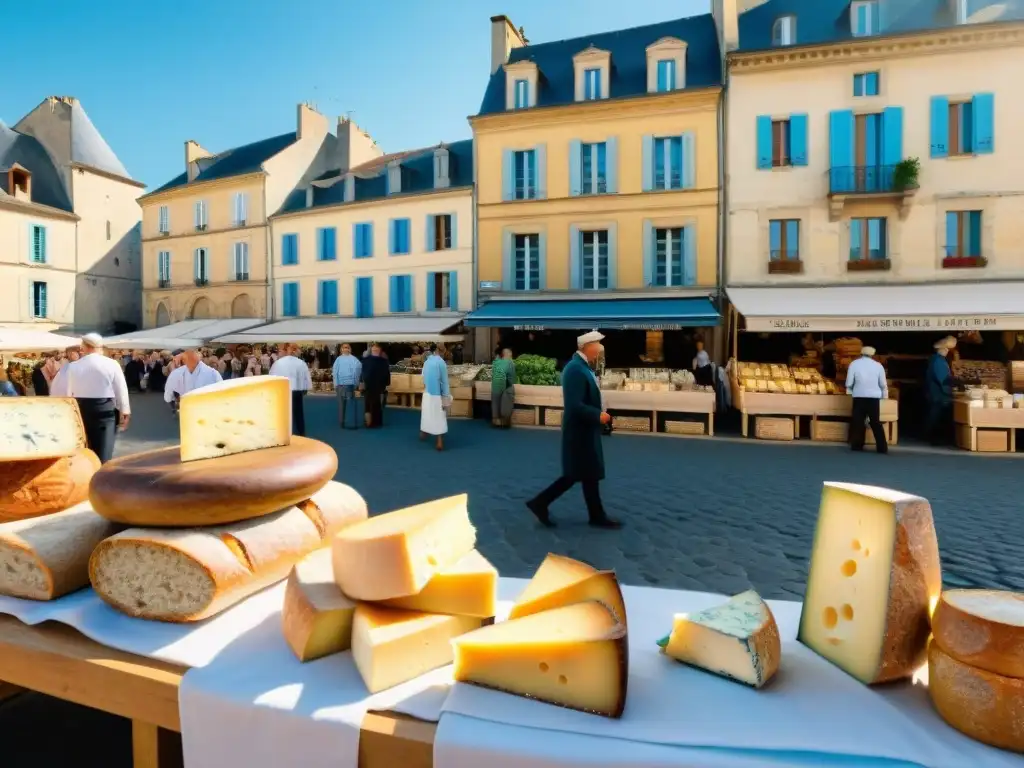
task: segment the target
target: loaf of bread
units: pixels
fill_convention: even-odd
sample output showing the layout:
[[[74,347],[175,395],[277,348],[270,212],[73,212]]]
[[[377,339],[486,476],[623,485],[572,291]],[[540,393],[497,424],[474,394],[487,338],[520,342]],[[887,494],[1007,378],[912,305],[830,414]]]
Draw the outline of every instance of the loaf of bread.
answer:
[[[124,528],[106,520],[94,512],[88,502],[83,502],[70,509],[42,517],[0,524],[0,594],[43,601],[48,601],[87,586],[89,582],[89,559],[95,548],[101,541]]]
[[[350,524],[367,518],[367,507],[361,496],[352,488],[332,481],[306,501],[268,516],[230,525],[187,529],[129,529],[103,542],[94,552],[89,564],[89,577],[97,594],[112,606],[131,616],[173,622],[191,622],[209,618],[252,594],[287,577],[293,565],[314,550],[326,546],[335,533]]]
[[[71,456],[54,459],[41,459],[21,461],[0,462],[0,522],[37,517],[68,509],[88,499],[91,479],[102,466],[95,453],[86,448],[80,448]]]

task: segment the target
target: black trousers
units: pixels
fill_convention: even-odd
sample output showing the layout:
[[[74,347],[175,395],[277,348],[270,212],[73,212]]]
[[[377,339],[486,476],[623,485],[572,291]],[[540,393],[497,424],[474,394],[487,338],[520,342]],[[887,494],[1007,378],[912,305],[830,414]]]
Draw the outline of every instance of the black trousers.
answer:
[[[927,438],[931,445],[940,445],[949,441],[952,423],[951,408],[942,402],[928,401],[927,408],[925,430]]]
[[[304,412],[304,401],[305,391],[292,391],[292,431],[294,435],[305,436],[306,432]]]
[[[383,425],[383,408],[382,404],[385,396],[383,390],[369,389],[369,388],[364,391],[365,403],[366,423],[368,427],[379,427]]]
[[[875,439],[877,453],[887,453],[887,443],[884,429],[880,420],[880,400],[876,398],[861,398],[853,397],[852,412],[849,437],[851,448],[858,451],[863,450],[865,442],[866,432],[865,420],[869,423]]]
[[[113,398],[76,398],[82,417],[88,448],[96,454],[102,463],[106,463],[112,458],[114,449],[117,431],[117,416]]]
[[[577,480],[563,476],[561,476],[536,496],[531,503],[536,505],[546,510],[555,501],[563,495],[575,485]],[[590,520],[598,520],[606,517],[599,491],[599,481],[595,479],[589,479],[580,481]]]

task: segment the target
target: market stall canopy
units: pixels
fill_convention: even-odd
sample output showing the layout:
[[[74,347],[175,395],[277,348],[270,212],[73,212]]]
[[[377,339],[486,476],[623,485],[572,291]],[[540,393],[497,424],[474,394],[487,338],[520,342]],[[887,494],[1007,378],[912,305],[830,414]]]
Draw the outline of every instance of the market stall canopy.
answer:
[[[819,332],[925,331],[939,333],[963,330],[1024,330],[1024,282],[958,282],[941,284],[837,286],[819,286],[727,288],[727,294],[739,313],[746,317],[746,331],[765,332],[774,331]]]
[[[136,331],[121,335],[104,338],[104,347],[124,349],[171,349],[203,346],[219,336],[243,331],[266,322],[265,320],[236,318],[234,319],[199,319],[187,320],[160,327]]]
[[[41,352],[59,350],[80,345],[81,339],[77,337],[65,336],[49,332],[29,329],[0,327],[0,352]]]
[[[463,335],[446,333],[462,321],[463,315],[455,313],[414,316],[384,316],[368,318],[316,318],[285,320],[221,336],[213,341],[220,344],[250,344],[296,342],[402,342],[406,343],[427,342],[462,342]]]
[[[465,318],[468,327],[511,327],[527,330],[568,329],[672,330],[693,327],[718,326],[720,317],[710,299],[705,297],[690,298],[617,298],[584,300],[579,299],[521,300],[492,299]]]

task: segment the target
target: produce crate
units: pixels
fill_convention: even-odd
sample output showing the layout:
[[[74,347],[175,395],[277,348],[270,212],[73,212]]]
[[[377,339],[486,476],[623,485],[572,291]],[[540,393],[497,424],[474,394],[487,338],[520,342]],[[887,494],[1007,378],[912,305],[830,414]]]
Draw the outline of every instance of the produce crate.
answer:
[[[704,435],[706,432],[706,426],[703,422],[697,421],[681,421],[665,420],[665,432],[670,434],[683,435]]]
[[[409,383],[408,390],[412,392],[424,392],[424,387],[423,378],[422,374],[409,374]]]
[[[982,429],[978,428],[976,434],[976,452],[983,452],[1004,453],[1009,451],[1009,429]],[[967,425],[958,425],[957,432],[957,443],[960,448],[970,450],[971,428]]]
[[[651,420],[649,417],[629,416],[614,416],[612,422],[612,427],[613,431],[641,432],[651,432]]]
[[[536,425],[536,416],[534,408],[515,408],[511,414],[511,424],[526,425],[532,426]]]
[[[811,426],[811,438],[816,441],[837,442],[848,442],[849,438],[849,429],[850,425],[846,422],[840,421],[836,421],[814,420]],[[873,435],[869,428],[867,434],[873,441]]]
[[[399,394],[390,390],[387,395],[386,404],[391,405],[399,405]]]
[[[644,382],[642,385],[642,391],[647,392],[668,392],[673,390],[672,385],[667,382]]]
[[[544,412],[544,425],[554,427],[562,425],[563,410],[554,408],[546,408]]]
[[[453,418],[471,418],[473,411],[473,400],[457,400],[452,400],[452,404],[450,410],[450,416]]]
[[[452,398],[457,401],[463,400],[470,401],[473,399],[473,386],[458,386],[456,387],[451,387],[450,390]]]
[[[407,373],[393,373],[391,375],[390,389],[395,392],[402,391],[410,391],[411,387],[410,381],[411,375]]]
[[[755,430],[755,437],[759,439],[785,441],[793,441],[795,437],[795,422],[793,418],[785,417],[773,417],[757,416]]]

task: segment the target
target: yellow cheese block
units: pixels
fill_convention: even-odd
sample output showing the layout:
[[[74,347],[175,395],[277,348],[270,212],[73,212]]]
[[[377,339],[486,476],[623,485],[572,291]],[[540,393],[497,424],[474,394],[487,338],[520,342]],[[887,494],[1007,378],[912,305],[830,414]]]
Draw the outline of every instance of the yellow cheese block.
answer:
[[[757,593],[751,590],[731,598],[726,604],[691,614],[676,615],[671,635],[659,643],[665,654],[677,660],[719,675],[759,688],[766,684],[777,672],[781,658],[781,642],[778,628],[771,610]]]
[[[70,456],[86,444],[84,429],[77,402],[70,398],[46,397],[0,398],[0,461],[53,459]]]
[[[527,586],[517,600],[510,613],[509,618],[519,618],[555,608],[593,600],[600,602],[613,612],[619,622],[626,624],[626,612],[625,603],[614,571],[600,571],[586,563],[549,553]]]
[[[434,613],[453,614],[489,618],[495,615],[497,597],[498,573],[494,566],[474,549],[452,566],[437,573],[418,594],[382,601],[381,604],[389,607]]]
[[[620,717],[625,707],[628,675],[628,642],[626,629],[607,608],[597,602],[584,602],[484,627],[456,639],[454,676],[457,681],[470,683],[574,709],[615,718]]]
[[[282,612],[284,637],[300,661],[309,661],[350,649],[353,618],[356,605],[343,595],[334,580],[330,548],[326,547],[312,553],[294,566],[288,578]]]
[[[363,603],[356,607],[352,631],[352,656],[369,692],[375,693],[414,679],[428,672],[451,663],[453,658],[452,639],[482,626],[484,620],[478,617],[432,614],[394,609]]]
[[[421,592],[431,579],[440,572],[454,565],[475,547],[476,532],[469,519],[466,494],[462,494],[383,514],[346,528],[335,537],[332,544],[335,579],[345,594],[356,600],[378,601],[411,596]]]
[[[941,574],[938,548],[930,504],[923,498],[888,489],[845,483],[825,483],[814,541],[798,639],[814,651],[868,685],[909,677],[924,663],[930,628],[930,611],[941,590]]]
[[[997,675],[968,665],[954,659],[932,641],[928,650],[929,693],[935,708],[947,723],[973,739],[992,746],[1018,752],[1024,752],[1024,680]]]
[[[968,590],[956,589],[943,591],[932,618],[932,629],[935,642],[951,657],[971,666],[1009,677],[1024,678],[1024,594],[998,590]]]
[[[255,376],[228,380],[194,390],[181,397],[179,415],[181,443],[180,454],[183,462],[224,456],[267,448],[289,445],[291,440],[291,396],[289,379],[278,376]]]

